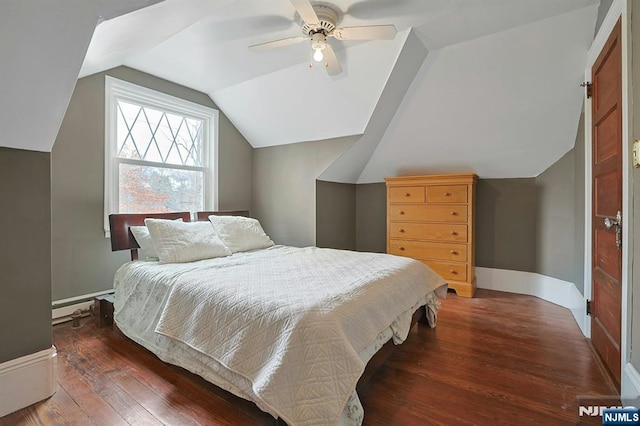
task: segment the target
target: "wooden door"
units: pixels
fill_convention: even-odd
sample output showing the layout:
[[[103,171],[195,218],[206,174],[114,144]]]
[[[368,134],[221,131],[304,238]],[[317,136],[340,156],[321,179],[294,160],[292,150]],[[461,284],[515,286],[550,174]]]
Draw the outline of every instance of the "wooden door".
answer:
[[[592,69],[592,150],[593,154],[592,167],[593,190],[592,235],[592,291],[591,336],[593,345],[619,386],[621,375],[621,280],[622,264],[621,235],[617,233],[619,226],[615,224],[616,216],[622,209],[622,92],[621,23],[619,20]]]

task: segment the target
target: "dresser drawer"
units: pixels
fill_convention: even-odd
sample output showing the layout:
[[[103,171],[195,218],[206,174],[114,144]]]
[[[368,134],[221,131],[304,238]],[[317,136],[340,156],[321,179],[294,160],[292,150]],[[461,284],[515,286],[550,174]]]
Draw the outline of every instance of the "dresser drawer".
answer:
[[[436,273],[442,277],[446,280],[465,281],[467,280],[467,265],[464,263],[454,263],[435,261],[427,260],[421,261],[428,266]]]
[[[464,262],[467,260],[467,248],[466,244],[441,243],[432,242],[389,239],[388,253],[392,254],[410,257],[425,260],[450,260]]]
[[[388,231],[390,238],[426,240],[433,240],[451,242],[467,242],[467,225],[463,224],[450,224],[428,223],[412,223],[390,222]]]
[[[465,203],[468,201],[467,194],[468,190],[466,185],[435,185],[426,187],[426,201],[430,203]]]
[[[389,204],[389,221],[417,221],[467,223],[467,205],[431,205],[423,204],[419,205],[403,204]]]
[[[406,186],[408,187],[395,187],[389,188],[389,201],[393,203],[425,203],[425,187],[421,186],[416,186],[412,187]]]

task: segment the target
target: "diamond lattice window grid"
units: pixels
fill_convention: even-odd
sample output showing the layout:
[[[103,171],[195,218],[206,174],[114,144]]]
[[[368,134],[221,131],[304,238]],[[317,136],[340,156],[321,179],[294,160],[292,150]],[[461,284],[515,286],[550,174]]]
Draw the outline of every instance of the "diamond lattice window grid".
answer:
[[[117,101],[117,157],[122,158],[148,161],[159,163],[199,167],[203,166],[203,121],[120,100]]]

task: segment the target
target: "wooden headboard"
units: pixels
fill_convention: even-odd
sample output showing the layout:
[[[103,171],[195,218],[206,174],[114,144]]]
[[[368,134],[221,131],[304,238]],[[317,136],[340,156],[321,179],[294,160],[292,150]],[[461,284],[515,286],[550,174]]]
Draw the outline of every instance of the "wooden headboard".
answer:
[[[145,218],[167,219],[171,220],[180,219],[188,223],[191,218],[190,212],[176,212],[172,213],[151,213],[129,214],[113,214],[109,215],[110,230],[112,251],[131,250],[131,260],[137,260],[139,246],[133,235],[130,231],[130,226],[143,226]],[[233,211],[208,211],[196,212],[197,221],[207,221],[210,215],[243,216],[248,216],[250,212],[242,210],[237,210]]]
[[[132,260],[137,260],[138,256],[137,250],[139,246],[133,235],[130,231],[130,226],[143,226],[145,218],[168,219],[172,220],[181,219],[186,222],[190,221],[190,212],[176,212],[174,213],[113,214],[109,215],[110,230],[112,251],[127,250],[131,250],[131,256]]]

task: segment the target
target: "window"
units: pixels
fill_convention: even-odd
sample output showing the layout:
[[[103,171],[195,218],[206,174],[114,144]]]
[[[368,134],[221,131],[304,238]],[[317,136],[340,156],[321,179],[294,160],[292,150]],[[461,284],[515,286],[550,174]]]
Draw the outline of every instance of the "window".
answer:
[[[135,213],[212,210],[217,208],[216,191],[216,174],[218,112],[213,109],[106,76],[105,119],[105,233],[109,237],[108,213]]]

